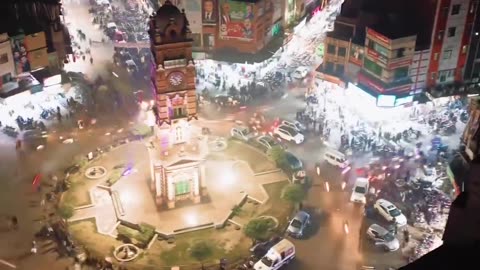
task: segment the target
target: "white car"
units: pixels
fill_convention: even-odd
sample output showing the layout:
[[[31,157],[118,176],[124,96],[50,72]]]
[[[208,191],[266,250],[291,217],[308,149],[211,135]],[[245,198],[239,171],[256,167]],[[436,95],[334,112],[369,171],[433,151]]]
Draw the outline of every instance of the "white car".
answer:
[[[280,125],[274,129],[273,134],[279,137],[284,140],[294,142],[297,144],[301,144],[304,140],[304,135],[300,133],[295,129],[284,125]]]
[[[249,141],[253,136],[254,138],[254,134],[251,133],[249,128],[244,126],[239,126],[231,129],[231,136],[234,138],[245,141]]]
[[[365,204],[366,202],[366,195],[368,192],[369,184],[369,180],[366,178],[357,178],[351,195],[350,201],[356,203],[360,203]]]
[[[295,129],[299,132],[302,132],[306,130],[306,127],[304,125],[297,121],[292,121],[282,120],[280,124],[281,125],[283,125],[288,126]]]
[[[390,202],[384,199],[379,199],[375,202],[374,207],[374,209],[382,216],[388,221],[392,221],[394,220],[397,226],[404,226],[408,223],[406,218],[398,208]]]
[[[372,224],[367,230],[367,235],[371,240],[375,241],[375,245],[377,246],[381,246],[384,250],[389,251],[395,251],[399,249],[400,245],[398,240],[394,235],[394,234],[381,226],[376,224]]]
[[[309,71],[309,69],[305,67],[298,67],[293,73],[292,77],[296,79],[303,79],[308,75]]]

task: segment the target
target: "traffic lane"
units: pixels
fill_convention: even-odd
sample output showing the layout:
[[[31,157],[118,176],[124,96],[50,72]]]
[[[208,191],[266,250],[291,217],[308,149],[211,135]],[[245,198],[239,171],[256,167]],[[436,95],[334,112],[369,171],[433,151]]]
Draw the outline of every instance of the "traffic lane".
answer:
[[[347,202],[347,192],[336,191],[325,192],[323,185],[314,184],[311,189],[304,209],[312,214],[312,223],[309,232],[304,239],[292,239],[296,247],[296,260],[286,267],[286,269],[297,269],[301,270],[320,269],[350,270],[355,268],[360,259],[358,249],[358,239],[362,212],[361,208]],[[344,223],[348,222],[348,233],[345,232]]]

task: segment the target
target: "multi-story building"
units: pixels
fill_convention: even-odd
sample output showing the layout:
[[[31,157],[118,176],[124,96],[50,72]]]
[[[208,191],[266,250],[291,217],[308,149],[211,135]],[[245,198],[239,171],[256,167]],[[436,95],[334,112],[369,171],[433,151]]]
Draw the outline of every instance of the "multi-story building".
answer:
[[[469,46],[469,50],[464,72],[464,81],[468,88],[475,88],[478,90],[480,87],[480,8],[478,4],[473,7],[475,10],[475,19],[473,24],[472,35]]]
[[[430,59],[428,70],[427,83],[428,91],[435,96],[448,95],[456,94],[451,88],[460,88],[463,82],[464,70],[467,58],[469,44],[471,39],[475,13],[478,3],[473,0],[437,0],[436,4],[434,20],[434,25],[432,33]]]

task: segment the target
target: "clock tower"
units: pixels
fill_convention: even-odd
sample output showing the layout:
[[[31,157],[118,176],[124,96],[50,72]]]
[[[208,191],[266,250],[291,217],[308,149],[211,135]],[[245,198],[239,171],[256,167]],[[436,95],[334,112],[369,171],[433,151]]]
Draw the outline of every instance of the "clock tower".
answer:
[[[156,99],[156,106],[154,110],[158,129],[157,136],[159,136],[163,145],[171,145],[187,142],[189,139],[190,128],[189,121],[193,119],[197,119],[197,108],[195,84],[195,66],[192,55],[192,43],[191,32],[189,28],[189,23],[185,14],[184,10],[181,11],[168,0],[150,17],[149,26],[149,33],[151,44],[151,49],[154,60],[154,64],[151,77],[152,86]]]

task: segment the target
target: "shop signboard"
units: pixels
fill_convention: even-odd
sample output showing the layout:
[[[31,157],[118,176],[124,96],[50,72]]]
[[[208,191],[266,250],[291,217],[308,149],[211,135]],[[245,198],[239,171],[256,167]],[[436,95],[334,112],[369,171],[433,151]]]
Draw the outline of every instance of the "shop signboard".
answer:
[[[10,38],[13,56],[16,72],[16,74],[20,74],[31,71],[31,66],[29,61],[28,54],[25,43],[24,44],[25,39],[25,35],[17,35],[19,36],[14,36]]]
[[[364,52],[365,54],[364,48],[363,46],[355,45],[357,44],[352,44],[351,46],[350,57],[349,59],[351,63],[356,64],[354,65],[362,66],[363,64]]]
[[[217,23],[218,15],[218,5],[217,0],[201,0],[203,1],[201,6],[202,8],[201,12],[202,14],[202,23],[205,25],[214,25]],[[194,2],[197,0],[191,0],[190,1]]]
[[[387,68],[392,69],[393,69],[406,66],[410,66],[412,61],[412,59],[406,59],[404,60],[393,62],[388,63]]]
[[[380,54],[375,51],[368,48],[365,48],[366,52],[366,55],[370,58],[374,60],[375,62],[383,64],[385,67],[387,64],[387,58],[384,56]]]
[[[395,106],[399,106],[407,104],[413,102],[413,96],[410,95],[410,96],[399,98],[397,98],[395,102]]]
[[[229,40],[233,39],[240,40],[249,41],[253,40],[254,34],[254,30],[253,21],[255,17],[254,10],[254,4],[250,3],[236,1],[230,0],[220,0],[220,27],[219,36],[221,39],[225,39]]]
[[[282,18],[282,1],[280,0],[271,0],[273,12],[272,17],[272,24],[276,22]]]
[[[377,32],[370,28],[367,28],[367,35],[374,39],[379,43],[384,46],[390,46],[391,44],[391,40],[383,35]]]
[[[377,106],[380,107],[393,107],[395,106],[396,96],[392,95],[379,95],[377,98]]]

